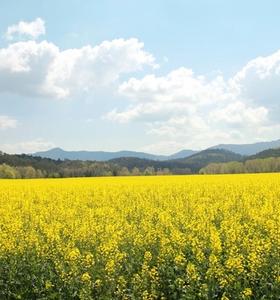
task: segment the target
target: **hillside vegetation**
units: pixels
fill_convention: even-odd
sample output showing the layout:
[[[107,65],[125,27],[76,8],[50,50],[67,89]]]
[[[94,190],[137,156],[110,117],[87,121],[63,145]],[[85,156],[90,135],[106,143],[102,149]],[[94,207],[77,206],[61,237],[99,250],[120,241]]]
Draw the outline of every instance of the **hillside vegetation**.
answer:
[[[280,172],[280,148],[276,149],[270,149],[259,153],[253,156],[248,157],[243,161],[238,161],[240,162],[235,161],[224,163],[211,163],[201,169],[198,173],[205,174],[222,174],[245,173],[259,173],[276,172]]]
[[[254,159],[263,158],[276,157],[280,157],[280,147],[278,148],[272,149],[268,149],[260,152],[255,155],[250,156],[246,159]]]
[[[243,158],[242,156],[226,150],[216,149],[205,150],[183,159],[175,159],[164,161],[137,158],[135,157],[125,157],[114,159],[105,162],[70,160],[55,160],[47,158],[36,157],[24,154],[20,155],[11,155],[3,153],[0,154],[0,178],[25,178],[48,177],[81,177],[104,176],[149,175],[178,174],[186,174],[197,173],[203,167],[212,162],[225,162]]]
[[[279,172],[279,165],[280,149],[270,149],[253,156],[245,157],[227,150],[221,149],[207,149],[192,155],[188,157],[163,161],[131,157],[122,157],[103,162],[98,161],[62,160],[55,160],[47,158],[36,157],[24,154],[20,155],[13,155],[0,153],[0,178],[41,178],[45,177],[50,178],[77,177],[114,176],[143,175],[191,174],[195,174],[200,173],[204,174],[227,173]]]

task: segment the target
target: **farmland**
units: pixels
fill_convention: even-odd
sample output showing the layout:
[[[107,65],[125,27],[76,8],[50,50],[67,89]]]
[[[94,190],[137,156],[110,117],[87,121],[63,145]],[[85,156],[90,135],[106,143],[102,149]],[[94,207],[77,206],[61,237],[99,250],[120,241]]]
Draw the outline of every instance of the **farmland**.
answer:
[[[246,175],[126,177],[14,180],[0,180],[0,299],[224,299],[278,299],[280,292],[280,174],[246,174]]]

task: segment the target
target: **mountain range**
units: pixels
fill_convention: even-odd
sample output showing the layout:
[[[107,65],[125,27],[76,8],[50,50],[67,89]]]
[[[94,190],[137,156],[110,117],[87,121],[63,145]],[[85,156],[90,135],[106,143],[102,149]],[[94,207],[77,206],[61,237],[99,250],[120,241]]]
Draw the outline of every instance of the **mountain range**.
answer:
[[[276,165],[271,167],[271,162],[275,162],[272,157],[280,158],[280,147],[265,150],[250,156],[246,156],[223,149],[207,149],[182,158],[175,158],[167,160],[157,160],[134,157],[121,157],[110,159],[106,161],[96,161],[88,160],[86,161],[74,159],[59,159],[43,158],[38,156],[23,154],[7,154],[0,151],[0,164],[5,172],[1,175],[3,178],[15,178],[13,177],[3,177],[6,176],[20,174],[21,178],[48,177],[81,177],[104,176],[115,176],[133,174],[131,175],[162,174],[197,174],[211,163],[222,163],[233,162],[233,166],[239,166],[237,162],[243,164],[249,160],[251,160],[253,168],[253,173],[256,170],[266,170],[275,172]],[[189,154],[188,152],[181,152],[178,156]],[[262,159],[264,158],[272,158],[264,162]],[[269,168],[263,169],[264,165],[269,166]],[[122,154],[128,152],[119,152]],[[171,157],[176,157],[177,154]]]
[[[158,161],[146,159],[142,159],[133,157],[122,157],[110,160],[109,159],[109,163],[113,163],[119,165],[117,166],[126,167],[130,170],[134,167],[136,167],[140,169],[144,169],[150,166],[156,169],[162,169],[166,168],[170,169],[174,173],[178,174],[183,173],[196,173],[203,167],[211,163],[215,163],[235,161],[240,161],[244,158],[242,155],[234,153],[230,151],[222,149],[207,149],[202,151],[201,151],[187,157],[181,158],[171,159],[162,161]]]
[[[48,158],[43,158],[39,156],[33,156],[25,154],[7,154],[0,151],[0,165],[6,164],[6,165],[17,168],[28,167],[32,167],[36,170],[40,170],[44,176],[51,177],[64,177],[103,176],[109,173],[114,176],[122,174],[122,168],[132,172],[135,167],[144,175],[146,169],[153,168],[153,172],[161,170],[167,170],[173,174],[185,174],[198,173],[200,169],[211,163],[237,161],[242,161],[245,157],[227,150],[219,149],[207,149],[184,158],[179,158],[161,161],[134,157],[122,157],[100,162],[94,161],[70,160],[55,160]]]
[[[67,151],[60,148],[54,148],[49,150],[41,152],[37,152],[32,154],[34,156],[39,156],[44,158],[48,158],[58,160],[58,159],[63,160],[81,160],[85,161],[89,160],[96,161],[106,161],[118,158],[125,157],[130,157],[151,160],[163,161],[173,159],[177,159],[187,157],[193,155],[199,151],[187,150],[183,150],[177,153],[168,156],[166,155],[156,155],[144,152],[128,151],[107,152],[103,151]]]
[[[60,148],[54,148],[49,150],[40,152],[33,153],[32,155],[57,160],[80,160],[85,161],[89,160],[96,161],[107,161],[125,157],[126,158],[135,158],[158,161],[166,161],[187,158],[201,151],[193,150],[183,150],[178,152],[171,155],[159,155],[142,152],[128,151],[109,152],[101,151],[67,151]],[[260,152],[268,149],[272,149],[280,147],[280,139],[274,141],[253,143],[251,144],[221,144],[213,146],[207,149],[221,149],[236,153],[237,154],[245,156],[249,156],[254,155]]]
[[[265,150],[270,149],[279,148],[280,146],[280,139],[278,140],[266,142],[261,142],[249,144],[220,144],[209,148],[212,149],[223,149],[227,150],[246,156],[254,155]]]

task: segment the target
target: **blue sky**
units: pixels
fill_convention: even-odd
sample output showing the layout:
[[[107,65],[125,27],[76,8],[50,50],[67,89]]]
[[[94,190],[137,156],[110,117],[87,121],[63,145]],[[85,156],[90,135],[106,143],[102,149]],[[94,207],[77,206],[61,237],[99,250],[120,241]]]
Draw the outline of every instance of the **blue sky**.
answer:
[[[218,143],[241,143],[280,138],[280,107],[279,92],[280,74],[279,1],[208,1],[204,0],[194,1],[65,1],[56,1],[8,1],[0,4],[0,129],[1,149],[8,152],[30,152],[47,149],[56,146],[71,150],[85,149],[92,150],[118,150],[125,149],[147,151],[157,153],[171,153],[184,148],[200,149]]]

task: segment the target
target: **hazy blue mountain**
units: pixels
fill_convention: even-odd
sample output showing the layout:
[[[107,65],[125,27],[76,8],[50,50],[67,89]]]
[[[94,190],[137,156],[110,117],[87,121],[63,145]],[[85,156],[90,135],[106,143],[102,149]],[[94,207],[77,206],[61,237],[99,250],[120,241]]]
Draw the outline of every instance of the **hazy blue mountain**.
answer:
[[[125,157],[134,157],[144,159],[153,160],[157,160],[161,161],[170,159],[181,158],[187,157],[195,153],[195,151],[189,150],[184,150],[169,156],[161,155],[156,155],[142,152],[128,151],[109,152],[101,151],[66,151],[60,148],[54,148],[49,150],[41,152],[37,152],[32,155],[34,156],[38,156],[46,158],[56,159],[66,160],[64,159],[73,160],[85,160],[106,161],[118,158]]]
[[[178,152],[171,155],[167,156],[167,159],[176,159],[185,158],[190,156],[198,152],[199,151],[189,150],[182,150]]]
[[[98,151],[66,151],[60,148],[54,148],[46,151],[40,152],[32,154],[35,156],[39,156],[54,159],[59,159],[63,160],[67,159],[72,160],[86,160],[105,161],[121,157],[136,157],[155,160],[164,159],[164,156],[159,156],[145,153],[141,152],[125,151],[112,152]]]
[[[254,155],[260,152],[268,149],[272,149],[280,147],[280,138],[279,140],[267,142],[261,142],[250,144],[221,144],[208,148],[211,149],[223,149],[227,150],[243,155]]]
[[[177,159],[182,159],[187,158],[198,153],[198,151],[190,150],[182,150],[178,152],[171,155],[161,155],[151,154],[143,152],[129,151],[108,152],[102,151],[67,151],[60,148],[54,148],[46,151],[40,152],[32,154],[35,156],[39,156],[45,158],[57,159],[66,160],[64,159],[73,160],[84,160],[106,161],[118,158],[126,157],[126,158],[130,157],[150,160],[163,161]],[[252,144],[221,144],[213,146],[207,149],[222,149],[230,151],[241,155],[245,155],[250,156],[265,150],[270,149],[276,148],[280,147],[280,139],[275,141],[254,143]]]

